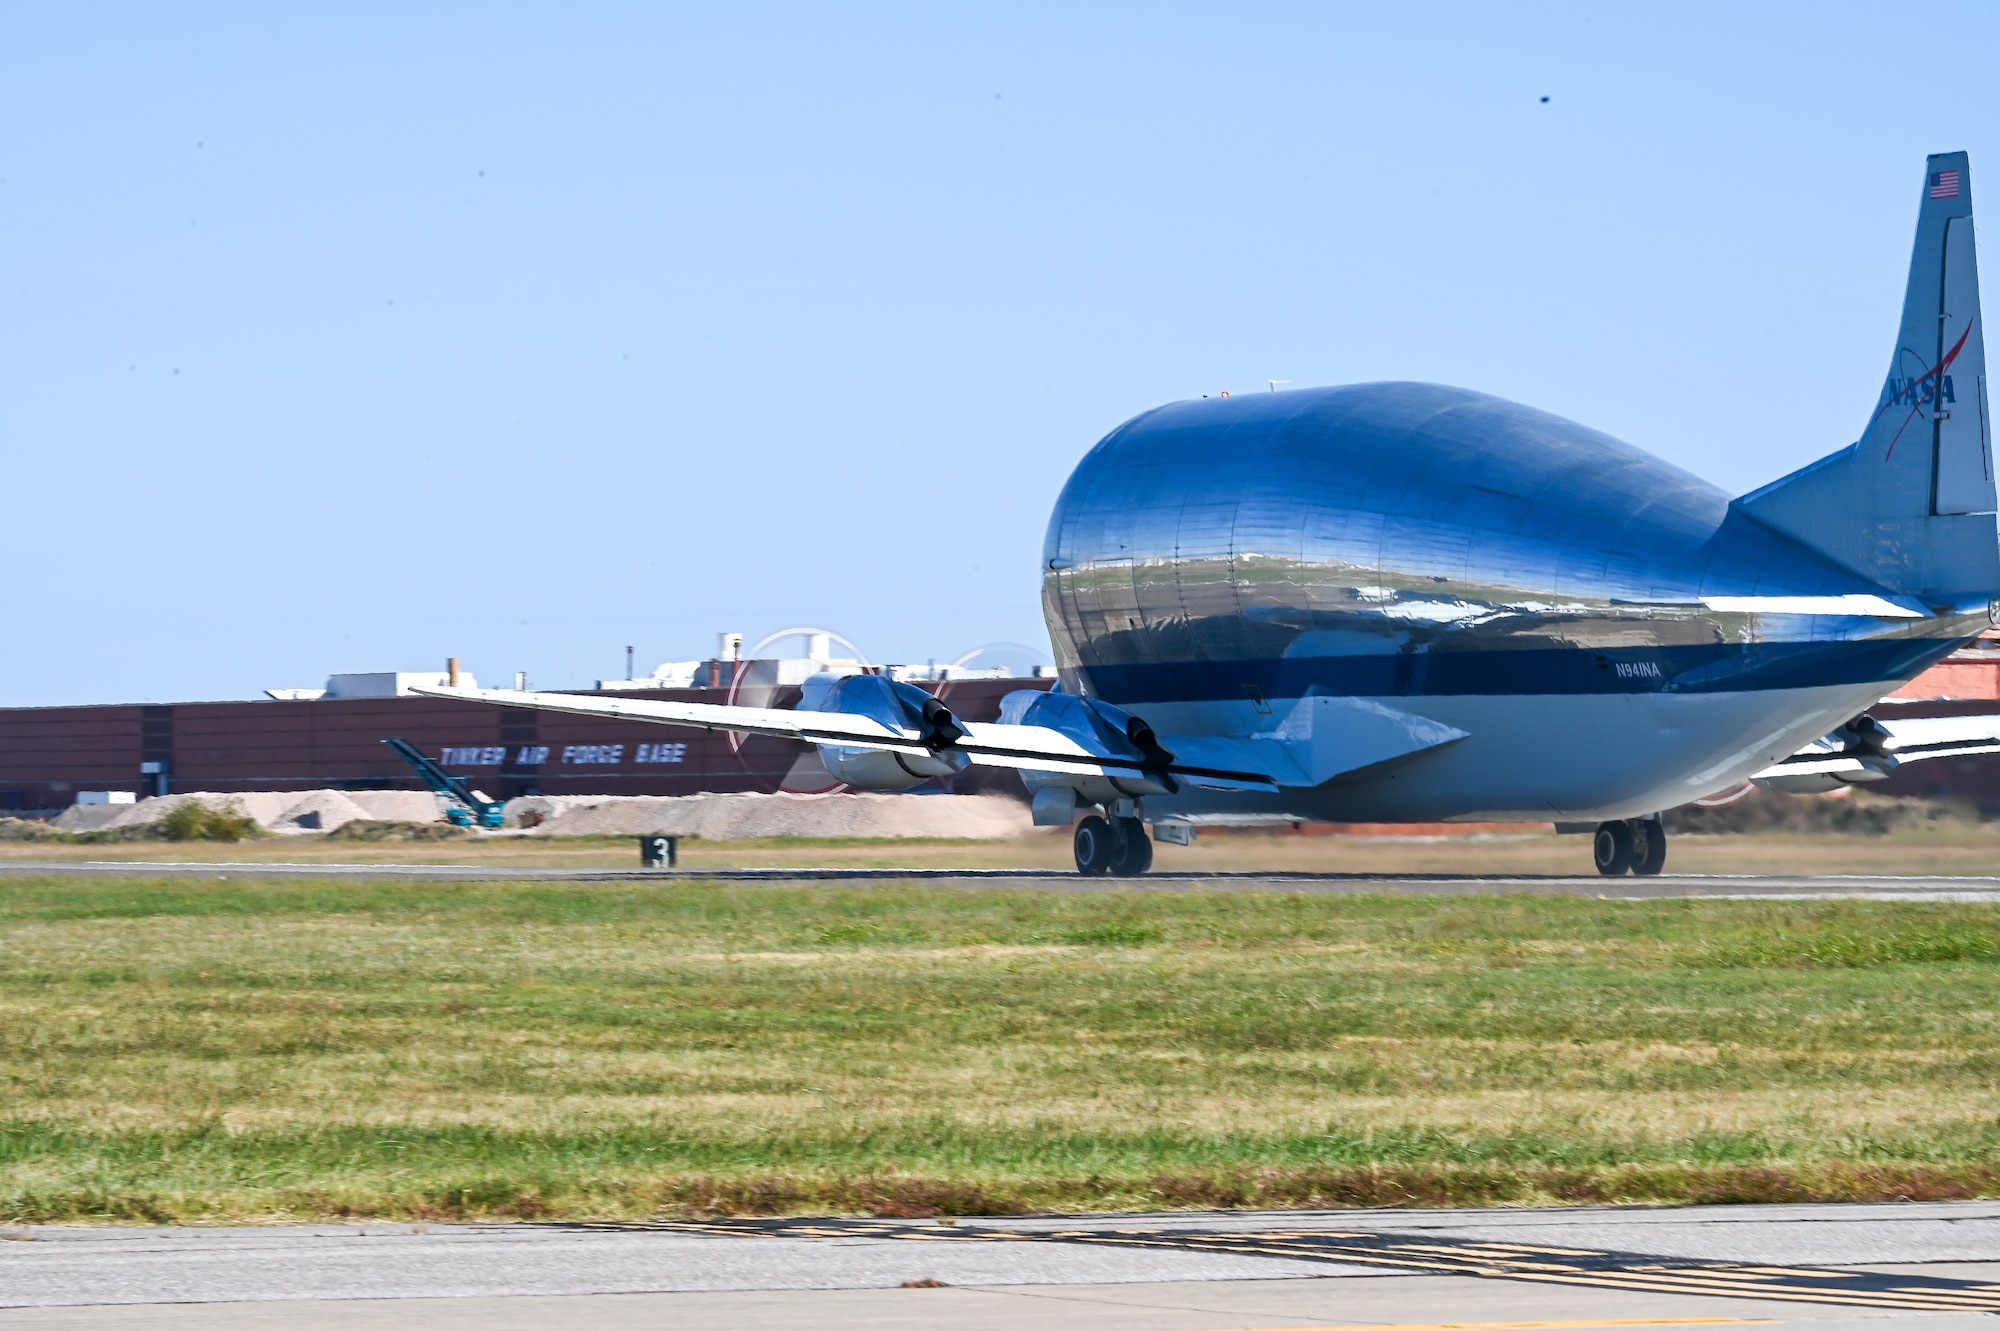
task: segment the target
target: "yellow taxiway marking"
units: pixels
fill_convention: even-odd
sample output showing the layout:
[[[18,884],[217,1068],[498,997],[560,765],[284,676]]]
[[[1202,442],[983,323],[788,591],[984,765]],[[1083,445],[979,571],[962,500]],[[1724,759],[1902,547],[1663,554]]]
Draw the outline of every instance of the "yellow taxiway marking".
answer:
[[[1608,1319],[1449,1323],[1375,1324],[1279,1328],[1272,1331],[1562,1331],[1569,1328],[1676,1326],[1740,1326],[1777,1324],[1774,1319],[1742,1319],[1726,1317],[1684,1317],[1680,1318]]]

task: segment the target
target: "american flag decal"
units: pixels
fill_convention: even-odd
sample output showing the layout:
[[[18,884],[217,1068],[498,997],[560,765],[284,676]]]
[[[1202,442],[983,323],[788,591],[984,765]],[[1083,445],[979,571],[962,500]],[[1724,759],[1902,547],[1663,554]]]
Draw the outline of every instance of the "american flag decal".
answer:
[[[1946,170],[1932,173],[1929,178],[1928,198],[1933,199],[1955,198],[1959,196],[1961,173],[1957,170]]]

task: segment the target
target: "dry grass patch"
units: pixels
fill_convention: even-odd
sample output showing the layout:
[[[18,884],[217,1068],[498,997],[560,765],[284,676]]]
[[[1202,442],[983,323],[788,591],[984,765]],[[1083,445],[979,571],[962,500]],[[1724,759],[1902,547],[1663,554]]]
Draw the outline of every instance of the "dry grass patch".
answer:
[[[963,1211],[1202,1204],[1276,1205],[1989,1195],[2000,1163],[2000,923],[1986,907],[1855,902],[1615,902],[1553,897],[1351,898],[1201,893],[1095,895],[685,884],[482,884],[9,880],[0,895],[0,1220],[647,1215],[659,1209]]]
[[[1756,835],[1675,833],[1669,871],[1724,874],[2000,874],[2000,822],[1986,823],[1926,800],[1879,799],[1863,794],[1848,802],[1772,797],[1770,802],[1791,806],[1789,817],[1742,824],[1757,827]],[[1157,867],[1176,871],[1298,871],[1367,874],[1515,875],[1591,875],[1587,839],[1555,836],[1547,824],[1523,824],[1518,832],[1443,839],[1360,836],[1205,835],[1190,847],[1156,846]],[[541,837],[510,834],[470,834],[442,842],[366,842],[334,836],[283,836],[232,844],[149,842],[82,844],[0,840],[0,860],[85,860],[473,864],[493,867],[638,867],[637,838],[624,836]],[[844,839],[785,838],[735,842],[683,841],[682,865],[694,869],[765,867],[906,868],[1036,868],[1065,872],[1072,868],[1068,835],[1057,828],[1004,840]],[[1765,800],[1761,796],[1716,814],[1737,819]],[[1716,823],[1716,818],[1693,819],[1685,808],[1673,816],[1689,826]],[[1873,816],[1833,817],[1842,811]]]

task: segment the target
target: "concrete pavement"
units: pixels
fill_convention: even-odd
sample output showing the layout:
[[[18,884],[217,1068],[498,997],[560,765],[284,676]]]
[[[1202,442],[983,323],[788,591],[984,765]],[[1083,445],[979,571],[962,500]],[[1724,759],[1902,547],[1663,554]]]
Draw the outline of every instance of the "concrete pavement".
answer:
[[[1989,1321],[2000,1304],[2000,1203],[1894,1205],[1188,1214],[926,1221],[760,1222],[681,1226],[499,1225],[158,1229],[14,1228],[0,1248],[0,1329],[206,1326],[331,1331],[336,1328],[773,1327],[944,1326],[970,1331],[1062,1326],[1107,1331],[1223,1331],[1236,1328],[1358,1327],[1538,1331],[1570,1327],[1810,1324],[1811,1331],[1839,1331],[1911,1316],[1940,1331]]]

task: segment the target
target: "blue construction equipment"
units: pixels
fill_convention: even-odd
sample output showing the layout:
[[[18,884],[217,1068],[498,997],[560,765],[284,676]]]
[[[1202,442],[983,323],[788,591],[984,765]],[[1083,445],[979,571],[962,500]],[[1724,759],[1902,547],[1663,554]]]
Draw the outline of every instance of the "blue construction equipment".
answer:
[[[443,768],[408,741],[400,738],[387,738],[381,741],[391,747],[435,794],[450,803],[444,816],[452,825],[496,829],[504,826],[504,803],[490,801],[482,792],[472,789],[465,778],[449,775]]]

